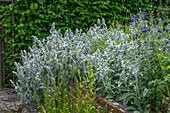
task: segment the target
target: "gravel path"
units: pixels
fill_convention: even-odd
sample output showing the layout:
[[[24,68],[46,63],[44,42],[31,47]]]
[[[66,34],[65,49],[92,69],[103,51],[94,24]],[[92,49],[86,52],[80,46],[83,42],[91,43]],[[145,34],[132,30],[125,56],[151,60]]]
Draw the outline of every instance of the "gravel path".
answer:
[[[14,89],[10,88],[2,88],[4,89],[0,90],[0,113],[37,113],[36,111],[29,108],[28,106],[24,105],[23,105],[22,101],[18,98],[16,92],[15,93]]]

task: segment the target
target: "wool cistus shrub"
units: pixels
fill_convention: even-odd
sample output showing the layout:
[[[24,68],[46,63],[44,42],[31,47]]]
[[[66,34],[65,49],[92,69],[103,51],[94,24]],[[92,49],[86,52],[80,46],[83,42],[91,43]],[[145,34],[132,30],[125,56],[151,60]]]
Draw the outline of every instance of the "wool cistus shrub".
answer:
[[[18,82],[13,84],[19,95],[22,99],[24,103],[31,105],[32,107],[36,104],[33,97],[32,90],[36,89],[38,95],[43,99],[43,96],[45,87],[42,81],[43,77],[45,77],[48,85],[54,81],[59,78],[61,82],[66,78],[73,78],[78,75],[77,70],[79,69],[81,75],[85,78],[89,74],[88,61],[92,61],[94,76],[94,82],[96,86],[95,90],[101,95],[106,97],[107,99],[112,98],[127,107],[127,110],[133,110],[143,112],[150,110],[151,111],[160,111],[163,109],[168,109],[167,104],[169,96],[169,88],[170,80],[168,75],[169,55],[169,24],[165,27],[162,26],[161,19],[157,25],[156,20],[152,19],[148,20],[145,19],[146,13],[142,12],[137,18],[134,14],[132,22],[127,31],[122,30],[120,26],[108,29],[103,18],[101,23],[100,19],[94,27],[90,27],[88,33],[82,33],[82,30],[76,29],[75,35],[69,28],[64,35],[60,33],[60,30],[56,31],[55,28],[55,24],[53,24],[48,37],[41,40],[34,36],[33,46],[29,48],[30,52],[21,51],[22,64],[18,63],[15,63],[17,70],[15,73],[18,78]],[[156,106],[155,102],[161,105],[162,101],[163,98],[165,103],[160,106]],[[154,104],[151,102],[156,99]],[[159,93],[159,97],[155,95]],[[68,76],[65,76],[66,71]],[[161,80],[161,83],[157,82]]]

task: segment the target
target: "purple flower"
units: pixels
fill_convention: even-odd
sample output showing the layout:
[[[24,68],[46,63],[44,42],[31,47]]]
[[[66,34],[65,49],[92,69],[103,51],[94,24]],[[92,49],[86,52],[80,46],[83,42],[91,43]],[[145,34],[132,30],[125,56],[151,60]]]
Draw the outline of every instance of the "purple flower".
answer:
[[[159,39],[160,39],[160,35],[156,38]]]
[[[156,19],[153,19],[153,23],[155,26],[156,22]]]
[[[165,51],[165,47],[163,47],[163,51]]]
[[[150,16],[150,19],[152,19],[152,16]]]
[[[137,15],[133,15],[133,18],[137,17],[135,16]]]
[[[138,35],[139,34],[136,34],[136,38]]]
[[[157,25],[154,25],[155,28],[157,28]]]
[[[150,31],[150,33],[153,33],[153,31]]]
[[[137,37],[134,38],[137,40]]]
[[[146,30],[141,31],[144,33],[145,33],[148,31]]]
[[[166,34],[169,30],[170,29],[166,29]]]
[[[143,12],[140,14],[146,16],[146,12]]]
[[[167,40],[166,45],[169,44],[169,40],[168,42]]]
[[[146,26],[144,26],[144,29],[146,29]]]
[[[163,33],[162,32],[159,28],[158,31],[159,33]]]
[[[150,31],[150,28],[147,30]]]
[[[147,41],[144,41],[145,44],[147,44]]]
[[[138,52],[138,55],[140,55],[140,52]]]
[[[139,19],[135,18],[136,21]]]
[[[131,22],[134,22],[134,19],[132,19]]]

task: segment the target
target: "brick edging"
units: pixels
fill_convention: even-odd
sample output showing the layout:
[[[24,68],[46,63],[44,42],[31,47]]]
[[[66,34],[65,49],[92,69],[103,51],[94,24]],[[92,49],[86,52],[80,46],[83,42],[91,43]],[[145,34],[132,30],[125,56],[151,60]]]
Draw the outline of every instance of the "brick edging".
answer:
[[[97,103],[98,104],[103,107],[107,106],[107,111],[114,113],[134,113],[134,111],[129,111],[125,110],[125,107],[121,104],[117,102],[116,103],[113,99],[109,99],[107,100],[103,97],[98,95],[100,94],[96,93],[96,99],[95,99]],[[77,92],[76,88],[78,85],[76,85],[74,81],[69,81],[69,86],[75,89],[73,90],[76,90],[76,91],[73,91],[73,94],[76,98]],[[87,95],[87,91],[84,89],[83,88],[82,95],[83,96],[85,96],[86,93]],[[70,91],[70,87],[68,90]]]

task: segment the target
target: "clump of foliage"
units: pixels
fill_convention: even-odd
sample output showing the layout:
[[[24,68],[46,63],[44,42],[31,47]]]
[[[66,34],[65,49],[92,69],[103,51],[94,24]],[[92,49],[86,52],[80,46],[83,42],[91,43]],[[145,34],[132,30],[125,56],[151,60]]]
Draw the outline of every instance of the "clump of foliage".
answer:
[[[158,24],[154,18],[146,19],[146,13],[142,12],[141,14],[133,15],[132,22],[128,30],[124,31],[119,25],[116,29],[112,28],[108,29],[103,18],[102,22],[99,21],[92,27],[90,27],[88,33],[82,33],[82,30],[76,29],[75,35],[70,29],[66,31],[64,35],[60,34],[60,30],[56,31],[54,23],[50,31],[51,35],[41,41],[36,37],[34,36],[33,46],[29,48],[31,52],[21,51],[22,64],[18,63],[15,63],[17,70],[15,73],[18,78],[18,82],[13,84],[18,93],[26,104],[33,106],[34,100],[32,91],[34,89],[43,99],[43,92],[45,85],[43,81],[43,77],[47,78],[45,83],[55,85],[50,79],[56,80],[56,78],[66,79],[67,78],[73,78],[78,75],[77,70],[80,69],[80,74],[84,77],[89,75],[88,60],[92,61],[94,76],[94,83],[96,87],[95,91],[109,99],[112,98],[126,106],[126,110],[133,110],[143,112],[149,111],[158,112],[164,112],[168,111],[168,104],[170,95],[169,90],[170,79],[168,73],[170,57],[169,50],[169,22],[164,28],[163,23],[165,22],[160,19]],[[69,76],[64,76],[62,75],[67,72]]]
[[[44,97],[43,102],[37,94],[37,93],[34,88],[34,97],[37,103],[37,111],[44,113],[61,113],[59,112],[66,113],[96,113],[97,110],[98,112],[99,113],[100,113],[100,110],[97,109],[97,107],[95,99],[96,98],[95,96],[96,92],[93,92],[94,88],[94,75],[93,75],[91,63],[89,61],[89,67],[90,75],[86,76],[85,83],[81,83],[83,78],[80,75],[80,70],[78,70],[78,73],[79,81],[75,76],[74,80],[68,79],[67,80],[68,72],[62,74],[67,77],[62,78],[58,78],[56,82],[54,79],[49,79],[52,81],[57,85],[52,86],[52,82],[49,84],[46,83],[46,79],[44,76],[43,81],[43,83],[46,85],[43,93],[44,95]],[[86,80],[92,81],[88,84],[87,83],[87,82]],[[76,87],[73,87],[73,85],[72,87],[73,82]],[[87,87],[83,87],[83,84],[86,86]],[[86,92],[83,96],[84,91],[86,91]],[[61,79],[62,79],[63,83],[61,83]]]
[[[116,1],[110,0],[104,1],[106,0],[23,0],[14,0],[13,4],[10,2],[4,2],[0,1],[1,5],[0,6],[0,11],[2,14],[0,17],[3,20],[0,22],[0,26],[4,28],[4,33],[2,33],[1,37],[5,37],[4,40],[6,44],[5,51],[1,54],[5,54],[6,58],[6,68],[5,72],[9,75],[14,68],[13,67],[14,61],[21,62],[20,57],[20,50],[24,48],[27,52],[32,44],[33,40],[32,35],[36,36],[41,40],[49,35],[48,29],[50,29],[52,22],[55,22],[56,28],[61,30],[62,35],[66,29],[70,28],[74,32],[76,28],[81,28],[83,32],[87,32],[89,27],[97,22],[97,18],[101,19],[104,18],[109,26],[115,20],[124,24],[129,24],[126,22],[130,21],[130,16],[132,12],[136,13],[141,10],[148,11],[154,11],[154,15],[160,14],[158,15],[164,18],[169,15],[168,0],[162,0],[161,2],[158,0],[149,0],[141,1],[143,0],[138,1],[134,0],[122,0]],[[14,21],[12,23],[12,15],[15,15]],[[14,38],[11,38],[13,33]],[[14,51],[10,50],[14,49]],[[12,76],[9,77],[12,78]]]

